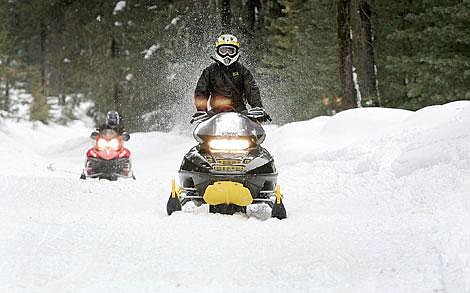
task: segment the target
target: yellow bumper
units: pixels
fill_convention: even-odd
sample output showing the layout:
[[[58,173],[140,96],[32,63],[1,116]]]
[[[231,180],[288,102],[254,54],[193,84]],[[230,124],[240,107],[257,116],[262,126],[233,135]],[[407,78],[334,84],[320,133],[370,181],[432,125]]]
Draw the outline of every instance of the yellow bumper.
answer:
[[[226,181],[220,181],[208,186],[205,191],[203,198],[205,202],[211,205],[228,204],[234,204],[240,206],[246,206],[252,203],[253,199],[249,189],[245,188],[242,184],[236,182]]]

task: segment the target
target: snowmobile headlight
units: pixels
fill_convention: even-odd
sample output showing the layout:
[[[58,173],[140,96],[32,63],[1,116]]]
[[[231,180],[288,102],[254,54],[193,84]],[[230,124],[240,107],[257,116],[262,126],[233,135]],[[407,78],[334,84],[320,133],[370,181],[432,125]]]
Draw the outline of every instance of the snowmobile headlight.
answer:
[[[116,138],[114,138],[108,141],[106,139],[100,138],[97,142],[97,149],[102,150],[109,148],[109,149],[116,150],[116,151],[119,150],[120,146],[119,140]]]
[[[250,147],[250,143],[251,144],[249,139],[235,138],[230,139],[228,138],[216,138],[218,139],[213,139],[208,142],[209,147],[213,150],[220,151],[222,150],[229,151],[244,150]]]
[[[97,145],[97,149],[102,150],[100,149],[104,149],[106,148],[108,144],[106,140],[102,138],[100,138],[99,140],[98,138]]]
[[[119,145],[120,147],[119,140],[116,138],[111,139],[108,143],[108,146],[112,149],[117,151],[118,149],[119,151]]]

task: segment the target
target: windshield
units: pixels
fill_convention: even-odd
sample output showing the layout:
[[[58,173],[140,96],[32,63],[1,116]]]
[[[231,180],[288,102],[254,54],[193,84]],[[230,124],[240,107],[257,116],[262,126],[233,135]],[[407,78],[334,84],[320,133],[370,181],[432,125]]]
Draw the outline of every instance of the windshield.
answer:
[[[259,123],[254,122],[247,117],[239,113],[231,112],[226,112],[217,114],[209,119],[200,123],[194,130],[194,136],[197,141],[201,143],[208,137],[220,136],[227,137],[253,137],[259,145],[264,141],[265,133],[263,129]]]
[[[111,129],[103,129],[100,134],[101,137],[107,139],[109,139],[117,136],[118,134],[115,130]]]

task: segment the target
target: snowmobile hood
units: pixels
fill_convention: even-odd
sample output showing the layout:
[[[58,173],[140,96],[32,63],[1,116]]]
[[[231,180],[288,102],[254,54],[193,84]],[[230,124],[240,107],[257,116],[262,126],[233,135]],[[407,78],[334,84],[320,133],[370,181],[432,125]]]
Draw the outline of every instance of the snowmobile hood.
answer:
[[[224,113],[219,113],[197,125],[193,133],[194,138],[200,143],[203,143],[207,137],[253,137],[257,144],[261,144],[265,138],[265,132],[260,124],[251,120],[244,115],[234,112],[222,112]]]

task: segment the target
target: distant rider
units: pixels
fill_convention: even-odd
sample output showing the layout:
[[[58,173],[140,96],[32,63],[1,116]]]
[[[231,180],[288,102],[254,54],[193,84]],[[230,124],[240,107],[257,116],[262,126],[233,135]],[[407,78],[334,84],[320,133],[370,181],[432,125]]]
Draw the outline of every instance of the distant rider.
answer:
[[[241,112],[247,110],[246,104],[259,111],[265,113],[261,102],[260,91],[250,71],[238,61],[240,44],[237,38],[230,34],[223,34],[218,38],[215,46],[216,50],[215,58],[211,57],[215,62],[204,69],[197,83],[194,96],[195,105],[198,112],[193,115],[194,118],[205,114],[208,110],[208,102],[210,98],[209,105],[212,111],[216,112],[231,111]],[[263,121],[270,120],[269,115],[265,114],[264,118],[258,119],[258,121]]]
[[[92,132],[91,137],[91,138],[95,139],[102,131],[106,129],[110,129],[114,130],[121,136],[124,141],[128,141],[130,137],[129,133],[127,131],[124,126],[121,118],[118,112],[116,111],[109,111],[106,116],[106,123],[99,126],[96,130]]]

